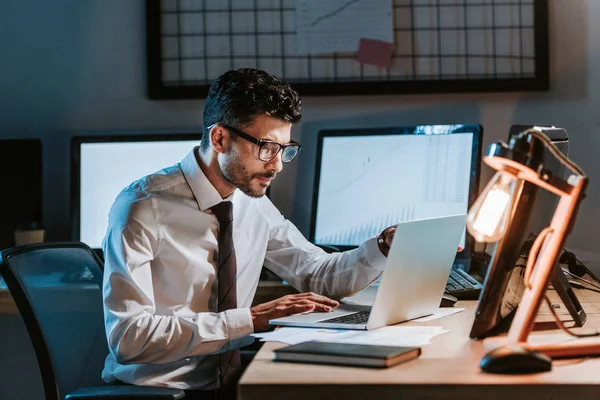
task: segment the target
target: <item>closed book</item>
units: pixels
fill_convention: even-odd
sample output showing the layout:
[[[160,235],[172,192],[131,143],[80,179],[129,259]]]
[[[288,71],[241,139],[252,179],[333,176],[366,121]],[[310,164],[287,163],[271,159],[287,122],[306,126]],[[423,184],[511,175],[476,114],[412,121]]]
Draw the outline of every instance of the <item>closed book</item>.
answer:
[[[274,361],[280,361],[327,364],[383,368],[392,366],[418,357],[421,353],[421,349],[417,347],[408,347],[341,343],[337,343],[313,341],[309,341],[274,350]]]

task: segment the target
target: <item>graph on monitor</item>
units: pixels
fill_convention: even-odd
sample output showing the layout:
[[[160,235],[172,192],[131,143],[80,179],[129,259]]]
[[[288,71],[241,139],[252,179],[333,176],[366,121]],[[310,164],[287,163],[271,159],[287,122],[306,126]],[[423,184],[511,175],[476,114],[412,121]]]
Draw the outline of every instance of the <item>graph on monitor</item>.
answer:
[[[382,129],[322,131],[319,136],[316,186],[311,227],[311,237],[316,244],[340,246],[357,246],[387,227],[405,221],[466,213],[476,191],[479,162],[481,127],[477,125],[462,125],[429,125]],[[466,232],[461,241],[462,248],[466,246]]]

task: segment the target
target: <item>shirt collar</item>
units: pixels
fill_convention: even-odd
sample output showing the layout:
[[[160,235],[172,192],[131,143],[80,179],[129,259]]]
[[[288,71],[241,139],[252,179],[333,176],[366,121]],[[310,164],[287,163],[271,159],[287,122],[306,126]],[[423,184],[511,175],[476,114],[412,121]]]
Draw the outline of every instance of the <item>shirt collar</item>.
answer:
[[[180,163],[182,171],[189,185],[201,211],[206,211],[215,205],[223,201],[220,195],[201,169],[195,156],[196,151],[198,151],[199,146],[196,146]],[[233,196],[232,194],[226,199],[231,200]]]

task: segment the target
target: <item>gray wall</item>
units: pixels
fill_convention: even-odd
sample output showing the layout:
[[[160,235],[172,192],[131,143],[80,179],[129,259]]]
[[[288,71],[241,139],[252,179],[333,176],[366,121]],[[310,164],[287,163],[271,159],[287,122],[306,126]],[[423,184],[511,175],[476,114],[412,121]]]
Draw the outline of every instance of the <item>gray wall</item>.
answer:
[[[145,96],[145,52],[144,9],[142,0],[63,0],[50,2],[39,0],[1,0],[0,8],[0,138],[42,137],[44,146],[44,215],[49,240],[68,239],[69,138],[74,135],[112,131],[125,132],[170,129],[193,129],[201,126],[202,101],[149,101]],[[360,97],[334,97],[304,98],[304,119],[293,131],[294,138],[305,145],[299,161],[285,168],[273,185],[272,200],[304,233],[308,233],[314,169],[316,136],[318,129],[399,125],[419,123],[478,122],[486,128],[484,146],[495,140],[504,139],[512,123],[543,123],[566,127],[571,135],[570,157],[590,175],[591,183],[574,232],[569,243],[596,272],[600,273],[599,241],[595,226],[600,222],[600,165],[597,161],[600,145],[598,130],[600,123],[600,42],[589,38],[600,37],[600,2],[593,0],[549,0],[551,12],[550,30],[552,89],[548,92],[538,93],[374,96],[367,99]],[[0,376],[0,398],[35,398],[34,387],[22,387],[6,376]],[[0,339],[0,361],[17,352],[11,342],[18,337],[22,346],[22,327],[16,327]],[[482,181],[492,176],[485,166]],[[19,350],[32,362],[30,351]],[[15,374],[22,372],[22,365],[11,371]],[[4,375],[5,362],[0,365],[0,375]],[[0,325],[10,320],[0,316]]]

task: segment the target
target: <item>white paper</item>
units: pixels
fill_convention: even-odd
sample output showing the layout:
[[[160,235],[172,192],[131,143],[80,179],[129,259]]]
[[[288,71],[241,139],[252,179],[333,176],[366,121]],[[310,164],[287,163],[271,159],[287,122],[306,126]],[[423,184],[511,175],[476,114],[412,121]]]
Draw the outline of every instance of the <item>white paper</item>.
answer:
[[[438,335],[449,332],[438,326],[434,327],[428,326],[419,327],[413,326],[388,326],[370,331],[355,331],[338,341],[346,343],[383,345],[398,346],[421,346],[430,344],[432,338]]]
[[[421,346],[429,344],[432,338],[448,331],[439,326],[387,326],[375,330],[367,331],[328,329],[294,328],[284,327],[272,332],[252,334],[252,336],[259,338],[263,341],[275,341],[290,344],[295,344],[310,341],[322,341],[342,343],[371,344],[397,346]]]
[[[451,315],[460,312],[464,310],[464,308],[456,308],[450,307],[452,308],[442,308],[438,309],[438,311],[431,315],[426,316],[416,319],[415,319],[410,322],[426,322],[439,318]]]
[[[295,328],[285,327],[271,332],[251,334],[255,337],[259,338],[263,341],[275,341],[290,344],[295,344],[313,340],[324,341],[335,341],[340,339],[350,331],[344,330],[302,328]]]
[[[378,40],[393,43],[394,37],[392,0],[297,0],[296,5],[296,50],[298,54],[310,54],[340,52],[354,52],[358,50],[359,42],[361,38]]]

